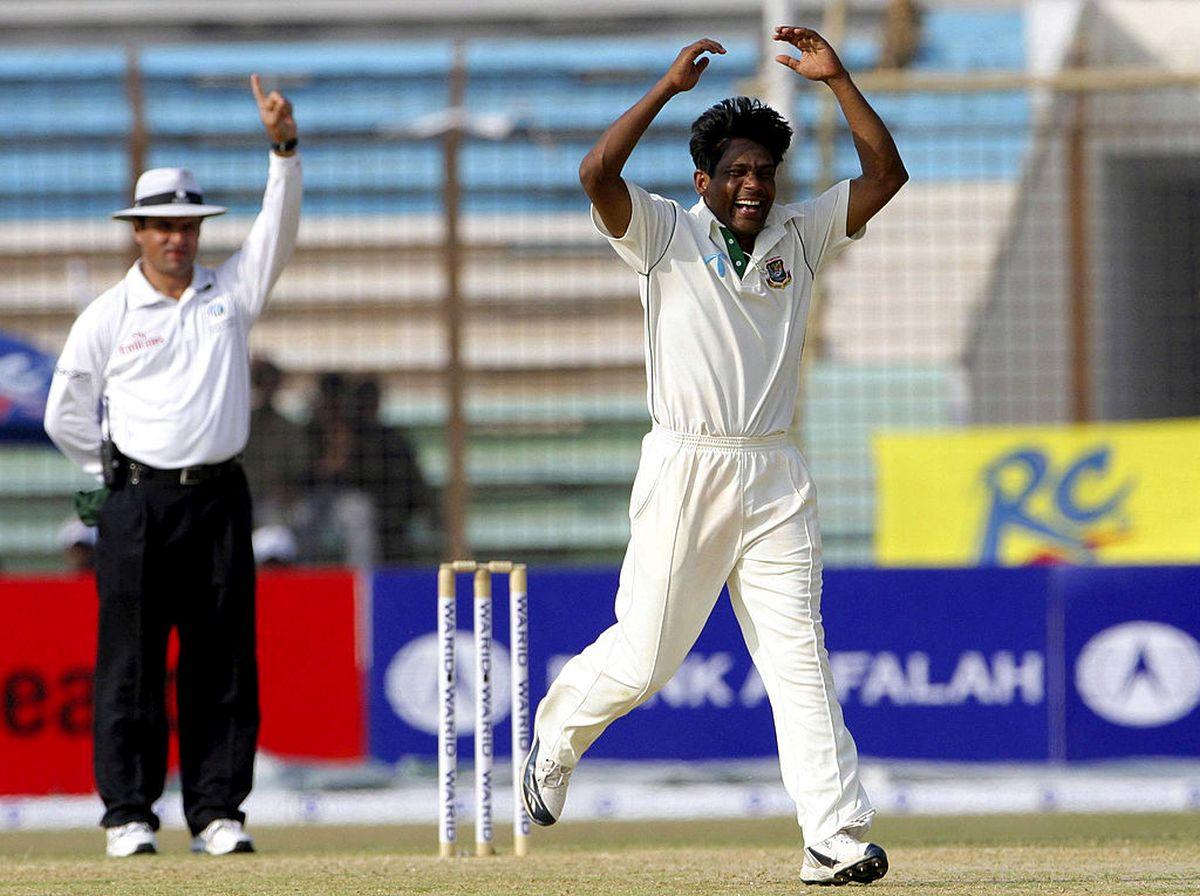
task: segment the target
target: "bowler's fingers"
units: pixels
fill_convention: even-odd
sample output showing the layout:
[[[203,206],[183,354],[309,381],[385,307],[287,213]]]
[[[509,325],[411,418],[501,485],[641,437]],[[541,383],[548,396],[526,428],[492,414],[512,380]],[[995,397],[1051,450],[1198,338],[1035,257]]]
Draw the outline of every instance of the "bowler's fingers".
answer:
[[[787,55],[779,55],[774,58],[776,62],[785,66],[798,73],[802,73],[801,68],[801,61],[794,57]]]
[[[708,39],[702,39],[695,42],[687,47],[686,51],[688,58],[695,61],[702,53],[725,54],[726,50],[721,44],[714,40]]]
[[[824,39],[815,30],[801,27],[783,26],[776,26],[771,39],[789,43],[800,49],[811,49],[825,43]]]

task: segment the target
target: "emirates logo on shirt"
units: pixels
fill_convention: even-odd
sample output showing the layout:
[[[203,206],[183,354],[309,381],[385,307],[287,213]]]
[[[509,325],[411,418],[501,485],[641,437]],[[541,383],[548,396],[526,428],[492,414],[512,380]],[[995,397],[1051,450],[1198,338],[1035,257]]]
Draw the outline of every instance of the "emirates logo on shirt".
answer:
[[[136,331],[132,335],[129,341],[123,344],[118,347],[118,354],[124,356],[139,352],[149,348],[163,344],[166,340],[160,336],[149,336],[141,331]]]

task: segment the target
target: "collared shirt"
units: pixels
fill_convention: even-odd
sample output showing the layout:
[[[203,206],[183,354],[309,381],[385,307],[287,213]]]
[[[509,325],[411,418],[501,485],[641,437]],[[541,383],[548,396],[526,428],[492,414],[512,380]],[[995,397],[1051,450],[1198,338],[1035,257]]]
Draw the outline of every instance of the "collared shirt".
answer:
[[[87,472],[100,475],[101,401],[107,407],[109,431],[116,446],[127,456],[154,467],[170,469],[220,462],[240,453],[248,439],[250,394],[247,336],[296,244],[303,181],[299,156],[281,157],[272,153],[262,209],[240,249],[216,269],[195,266],[191,284],[177,301],[156,291],[135,262],[122,281],[95,299],[74,322],[57,365],[46,408],[45,429],[60,449]]]
[[[699,435],[760,436],[791,429],[799,383],[799,366],[814,277],[835,253],[863,234],[845,235],[850,185],[845,180],[814,199],[794,205],[774,204],[740,275],[734,268],[728,236],[702,199],[690,209],[628,183],[633,212],[627,232],[620,239],[610,236],[593,207],[592,222],[623,260],[639,274],[644,319],[649,411],[654,422],[672,430]]]

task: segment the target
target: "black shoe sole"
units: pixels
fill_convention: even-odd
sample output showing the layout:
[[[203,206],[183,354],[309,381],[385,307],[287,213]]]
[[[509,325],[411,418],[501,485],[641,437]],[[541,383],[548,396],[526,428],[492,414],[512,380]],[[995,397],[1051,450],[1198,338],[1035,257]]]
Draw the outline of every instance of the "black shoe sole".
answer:
[[[144,843],[137,846],[131,855],[146,854],[156,854],[157,852],[155,845],[148,843]]]
[[[537,794],[536,782],[533,775],[539,744],[536,738],[522,766],[521,775],[522,784],[521,791],[522,803],[526,813],[532,822],[542,827],[547,827],[554,824],[557,820],[546,808]],[[532,798],[537,798],[537,806],[531,805]]]
[[[869,847],[866,857],[858,862],[835,873],[831,879],[818,881],[803,881],[806,885],[827,886],[843,886],[853,883],[866,885],[880,879],[886,874],[889,867],[886,854],[880,847]]]

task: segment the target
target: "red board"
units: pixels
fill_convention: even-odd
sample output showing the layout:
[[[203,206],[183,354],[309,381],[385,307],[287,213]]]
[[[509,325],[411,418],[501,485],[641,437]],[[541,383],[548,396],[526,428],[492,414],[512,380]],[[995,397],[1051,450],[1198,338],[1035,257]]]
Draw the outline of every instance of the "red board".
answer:
[[[285,758],[354,759],[365,755],[365,670],[359,666],[358,633],[354,573],[342,570],[260,573],[258,585],[258,647],[262,717],[259,748]]]
[[[95,585],[90,577],[0,578],[0,795],[90,793],[94,789],[91,766],[92,679],[97,621]],[[258,645],[262,718],[259,749],[288,760],[361,758],[365,747],[364,676],[358,662],[357,615],[354,573],[342,570],[260,572],[258,591]]]

